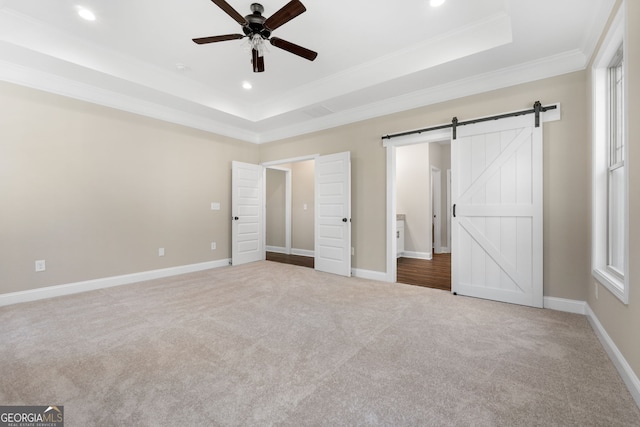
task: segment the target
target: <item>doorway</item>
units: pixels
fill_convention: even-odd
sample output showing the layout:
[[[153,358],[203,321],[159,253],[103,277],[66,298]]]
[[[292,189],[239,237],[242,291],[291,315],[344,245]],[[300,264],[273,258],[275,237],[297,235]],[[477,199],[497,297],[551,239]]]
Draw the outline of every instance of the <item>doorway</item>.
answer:
[[[438,141],[423,141],[396,147],[395,170],[395,200],[397,220],[397,229],[395,233],[398,240],[396,261],[395,265],[396,273],[395,282],[451,291],[451,257],[448,243],[449,239],[446,198],[449,191],[449,181],[446,172],[451,168],[450,139]]]
[[[265,234],[266,244],[266,260],[288,264],[314,268],[314,216],[315,159],[302,160],[266,167],[265,179],[266,230]]]
[[[309,205],[314,207],[314,214],[307,216],[313,219],[311,224],[301,228],[301,231],[308,233],[313,237],[313,262],[315,270],[351,277],[351,257],[353,250],[351,246],[351,167],[350,152],[341,152],[322,156],[317,155],[294,159],[263,163],[262,165],[246,165],[250,169],[260,168],[263,178],[262,183],[266,182],[266,168],[273,166],[299,162],[303,160],[313,160],[313,192],[307,190],[302,193],[308,198],[311,193],[313,198],[302,204],[302,210],[308,210]],[[266,259],[266,203],[262,203],[262,209],[258,212],[260,227],[253,227],[252,233],[262,245],[262,259]],[[232,180],[232,217],[236,223],[245,219],[236,212],[238,205],[233,202],[242,198],[234,197],[240,190],[241,181]],[[236,226],[232,231],[232,248],[238,245],[241,237]],[[252,188],[243,198],[248,199],[257,199],[254,195],[258,192]],[[295,246],[296,230],[292,234],[292,241]],[[301,205],[297,204],[292,210],[293,213]],[[262,185],[262,193],[266,193],[266,186]],[[239,167],[238,162],[233,162],[234,168]],[[308,254],[310,249],[303,249]],[[298,255],[293,253],[295,248],[291,248],[292,254]],[[292,182],[297,182],[292,177]]]
[[[393,283],[398,281],[398,261],[408,261],[412,263],[424,264],[413,268],[417,276],[424,277],[431,276],[422,267],[433,266],[433,257],[434,253],[432,243],[432,215],[430,205],[430,180],[431,162],[429,158],[429,145],[440,147],[440,155],[445,153],[450,163],[451,155],[451,131],[446,129],[422,134],[417,133],[387,142],[382,142],[387,152],[387,229],[387,271],[386,280]],[[406,170],[404,164],[400,164],[403,156],[402,148],[413,146],[422,151],[422,160],[418,167],[422,177],[419,181],[407,181],[407,185],[397,184],[403,178],[398,176]],[[418,196],[422,199],[423,211],[416,216],[411,212],[408,218],[406,213],[398,211],[405,206],[399,206],[398,200],[402,201],[403,196],[398,193],[404,190],[408,191],[409,197]],[[444,253],[451,253],[450,247],[449,230],[451,226],[449,221],[444,221],[448,225],[442,228],[444,235],[442,248]],[[449,171],[450,167],[445,165],[439,165],[441,172],[446,171],[447,179],[441,179],[445,184],[445,189],[440,193],[447,197],[451,183]],[[404,235],[399,239],[401,230],[412,240],[414,236],[419,236],[422,241],[419,248],[410,242],[405,242]],[[450,203],[445,199],[441,206],[442,210],[441,217],[448,218],[450,214],[447,210]],[[450,274],[450,255],[447,259],[445,271]],[[405,230],[399,219],[405,219],[408,226]],[[421,218],[420,227],[416,228],[416,218]],[[407,169],[416,170],[409,163]],[[420,182],[420,186],[416,187],[415,182]],[[399,249],[399,244],[404,246]]]
[[[451,127],[451,191],[450,195],[451,219],[452,292],[456,294],[543,308],[543,165],[543,122],[559,120],[559,111],[544,117],[541,113],[545,111],[537,101],[533,109],[475,119],[463,122],[453,121],[452,125],[446,125],[386,136],[382,139],[399,138],[392,143],[383,142],[387,156],[387,280],[395,283],[397,276],[396,250],[397,214],[396,160],[398,148],[407,145],[447,138]],[[547,109],[557,110],[556,106]]]

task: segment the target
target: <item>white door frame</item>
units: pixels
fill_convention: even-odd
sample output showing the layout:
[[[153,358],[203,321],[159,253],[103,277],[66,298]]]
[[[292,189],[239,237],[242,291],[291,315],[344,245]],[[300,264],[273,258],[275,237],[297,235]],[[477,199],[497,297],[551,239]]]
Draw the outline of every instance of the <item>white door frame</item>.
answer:
[[[266,187],[266,169],[271,169],[281,171],[285,173],[285,252],[287,255],[291,254],[292,238],[292,192],[291,169],[277,166],[265,166],[265,189]],[[265,197],[265,222],[264,220],[265,228],[264,233],[266,240],[266,194]]]
[[[451,225],[452,221],[451,220],[452,216],[451,189],[451,169],[447,169],[446,174],[446,204],[447,226],[447,238],[446,245],[447,243],[446,251],[450,253],[451,251]]]
[[[431,164],[431,183],[430,187],[431,213],[431,222],[432,226],[431,228],[433,235],[431,240],[432,244],[432,258],[435,253],[440,253],[442,245],[441,240],[441,211],[442,213],[441,204],[441,170]]]
[[[386,194],[387,203],[386,240],[386,281],[395,283],[397,280],[397,261],[396,257],[397,245],[396,233],[397,199],[396,176],[396,147],[402,146],[451,140],[451,130],[443,130],[423,133],[384,141],[382,146],[386,148],[387,183]]]
[[[292,200],[291,191],[292,182],[290,169],[279,167],[279,165],[287,164],[311,160],[315,160],[320,154],[314,154],[310,155],[271,161],[259,163],[265,168],[265,190],[266,188],[266,168],[288,171],[287,175],[286,190],[286,236],[286,246],[287,254],[291,254],[292,250],[292,215],[291,210]],[[266,201],[265,204],[264,210],[265,222],[265,227],[263,234],[266,240]],[[265,257],[266,255],[266,244],[265,246]]]

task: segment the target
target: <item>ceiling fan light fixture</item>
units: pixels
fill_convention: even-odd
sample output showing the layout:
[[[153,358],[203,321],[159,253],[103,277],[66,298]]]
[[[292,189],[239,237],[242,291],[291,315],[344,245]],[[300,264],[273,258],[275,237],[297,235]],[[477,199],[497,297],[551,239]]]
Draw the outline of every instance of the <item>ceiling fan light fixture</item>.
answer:
[[[444,4],[446,0],[430,0],[430,6],[433,7],[438,7]]]
[[[250,82],[246,81],[245,80],[242,84],[243,89],[248,90],[252,89],[252,84]]]
[[[254,50],[258,51],[258,56],[263,57],[264,53],[268,52],[266,45],[262,36],[258,34],[252,34],[248,39],[249,47]]]
[[[78,6],[77,8],[77,12],[79,16],[88,21],[95,21],[96,17],[94,13],[88,9],[84,8],[85,7]]]

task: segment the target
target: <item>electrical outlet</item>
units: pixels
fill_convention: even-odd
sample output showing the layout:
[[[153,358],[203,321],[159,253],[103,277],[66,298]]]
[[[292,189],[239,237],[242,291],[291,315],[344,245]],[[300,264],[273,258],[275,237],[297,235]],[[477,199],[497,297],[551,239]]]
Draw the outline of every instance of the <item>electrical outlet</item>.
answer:
[[[46,265],[45,260],[36,260],[35,263],[35,271],[37,272],[41,272],[46,270]]]
[[[351,249],[351,255],[354,256],[355,254],[355,249],[353,246]]]
[[[218,211],[221,209],[221,206],[219,202],[212,202],[211,205],[211,210]]]
[[[158,253],[158,255],[162,257],[163,256],[165,255],[165,249],[163,248],[159,248]]]
[[[217,246],[216,242],[212,242],[211,245],[211,250],[216,250]]]

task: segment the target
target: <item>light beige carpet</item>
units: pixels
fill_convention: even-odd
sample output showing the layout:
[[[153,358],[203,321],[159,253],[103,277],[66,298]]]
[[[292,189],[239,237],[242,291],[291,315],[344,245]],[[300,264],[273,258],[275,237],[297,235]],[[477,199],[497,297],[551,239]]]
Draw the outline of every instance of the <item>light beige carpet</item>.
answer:
[[[640,426],[640,412],[584,316],[472,299],[437,290],[322,274],[309,269],[266,261],[0,308],[0,404],[64,405],[66,426],[251,426],[255,425],[516,426]]]

